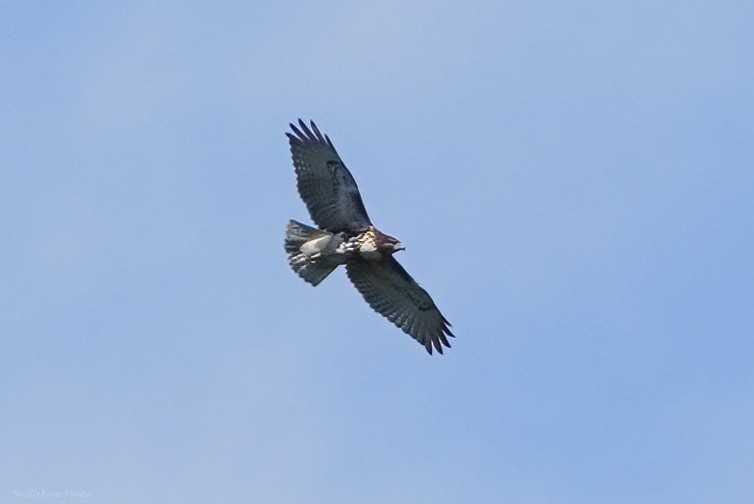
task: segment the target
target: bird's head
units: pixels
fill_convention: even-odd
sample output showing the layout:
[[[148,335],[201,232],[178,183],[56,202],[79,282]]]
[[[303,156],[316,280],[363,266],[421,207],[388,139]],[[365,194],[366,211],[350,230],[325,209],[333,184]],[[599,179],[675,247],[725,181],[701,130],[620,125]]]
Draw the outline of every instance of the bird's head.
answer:
[[[405,250],[405,245],[401,243],[402,242],[396,240],[396,241],[393,245],[393,252],[402,251],[400,250]]]
[[[391,236],[378,231],[375,228],[375,236],[377,244],[379,249],[386,253],[393,253],[401,250],[405,250],[405,246],[397,239]]]

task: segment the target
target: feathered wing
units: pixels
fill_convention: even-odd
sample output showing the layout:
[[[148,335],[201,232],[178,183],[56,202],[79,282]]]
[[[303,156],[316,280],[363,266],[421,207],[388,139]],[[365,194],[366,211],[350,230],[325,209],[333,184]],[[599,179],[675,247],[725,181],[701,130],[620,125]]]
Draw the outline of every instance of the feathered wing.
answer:
[[[431,355],[433,347],[442,354],[442,346],[451,347],[446,336],[453,337],[449,323],[441,313],[427,292],[417,284],[414,280],[391,255],[381,261],[365,261],[355,260],[347,263],[347,275],[370,306],[424,346]]]
[[[298,190],[313,220],[320,228],[333,232],[350,231],[359,232],[367,229],[371,224],[354,178],[341,160],[329,138],[321,133],[312,120],[310,128],[299,119],[299,127],[290,124],[293,133],[286,133],[288,138],[297,179]]]

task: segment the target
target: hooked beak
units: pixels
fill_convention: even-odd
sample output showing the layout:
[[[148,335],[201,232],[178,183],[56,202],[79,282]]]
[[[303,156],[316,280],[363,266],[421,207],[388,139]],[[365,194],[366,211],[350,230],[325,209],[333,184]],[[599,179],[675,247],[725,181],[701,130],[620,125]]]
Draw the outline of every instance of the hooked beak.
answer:
[[[404,249],[407,247],[400,242],[399,242],[394,245],[394,251],[406,250]]]

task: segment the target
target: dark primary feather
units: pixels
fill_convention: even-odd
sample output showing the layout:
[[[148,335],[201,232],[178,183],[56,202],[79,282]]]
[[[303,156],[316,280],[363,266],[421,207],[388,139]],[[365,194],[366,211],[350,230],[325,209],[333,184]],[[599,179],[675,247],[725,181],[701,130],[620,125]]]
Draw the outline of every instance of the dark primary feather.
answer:
[[[350,261],[346,266],[348,276],[370,306],[425,346],[430,355],[433,347],[442,354],[442,346],[451,347],[446,336],[453,337],[449,323],[441,313],[427,292],[417,284],[414,280],[391,255],[381,261]]]
[[[341,160],[329,138],[321,133],[312,120],[310,129],[300,118],[298,125],[290,124],[293,133],[286,133],[288,138],[297,179],[298,190],[313,220],[320,228],[335,232],[347,231],[358,232],[366,230],[371,224],[354,178]]]

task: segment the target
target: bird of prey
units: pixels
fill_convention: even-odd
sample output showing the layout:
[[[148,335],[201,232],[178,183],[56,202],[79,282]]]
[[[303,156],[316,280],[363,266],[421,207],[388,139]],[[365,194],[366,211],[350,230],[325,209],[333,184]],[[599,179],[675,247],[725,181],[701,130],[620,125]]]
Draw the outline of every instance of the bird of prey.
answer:
[[[355,180],[339,156],[329,137],[322,134],[312,120],[309,127],[299,118],[298,125],[290,124],[291,132],[287,132],[297,181],[298,191],[318,229],[290,219],[286,229],[285,246],[291,268],[307,282],[315,287],[338,266],[344,263],[349,278],[370,306],[420,343],[432,355],[433,348],[442,353],[442,345],[450,347],[447,336],[453,337],[448,320],[443,316],[431,298],[393,257],[394,252],[406,249],[399,240],[376,229],[368,216]]]

